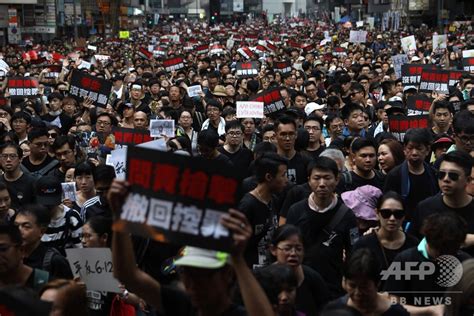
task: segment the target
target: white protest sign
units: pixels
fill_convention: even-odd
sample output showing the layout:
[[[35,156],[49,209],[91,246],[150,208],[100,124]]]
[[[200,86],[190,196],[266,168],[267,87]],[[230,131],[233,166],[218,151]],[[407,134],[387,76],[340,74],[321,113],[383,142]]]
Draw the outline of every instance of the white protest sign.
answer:
[[[264,103],[262,102],[244,101],[237,101],[236,106],[237,118],[263,118],[264,116]]]
[[[401,76],[401,66],[409,62],[408,56],[405,54],[401,54],[390,57],[392,58],[393,65],[397,78],[400,78]]]
[[[366,43],[367,31],[356,31],[352,30],[351,29],[350,34],[349,42],[356,43]]]
[[[175,135],[175,131],[174,120],[150,120],[150,124],[149,128],[151,137],[162,137],[162,135],[164,135],[168,137],[174,137]]]
[[[370,29],[373,29],[374,27],[375,18],[373,17],[367,17],[367,22],[369,25]]]
[[[76,201],[76,183],[74,182],[63,182],[65,183],[61,183],[62,189],[62,200],[68,199],[73,202]]]
[[[81,281],[85,283],[88,290],[102,291],[116,293],[120,293],[122,292],[119,287],[119,283],[113,276],[113,266],[111,252],[110,248],[72,248],[70,249],[66,249],[67,258],[72,271],[75,277],[80,277]]]
[[[92,45],[88,45],[87,48],[88,50],[97,51],[97,47]]]
[[[226,43],[226,47],[229,51],[230,50],[233,48],[235,42],[234,41],[232,38],[229,38]]]
[[[474,57],[474,49],[470,50],[466,50],[462,51],[462,57],[465,58],[469,58]]]
[[[407,54],[414,54],[416,51],[417,50],[416,45],[416,41],[414,35],[410,35],[412,36],[408,36],[401,39],[401,42],[403,51]]]
[[[363,27],[364,23],[364,21],[357,21],[356,23],[356,27]]]
[[[190,86],[187,88],[187,92],[188,96],[192,98],[193,97],[199,96],[199,95],[202,91],[201,85],[192,85],[194,86]]]
[[[111,154],[107,155],[106,161],[106,165],[108,165],[113,166],[116,174],[116,178],[119,180],[125,180],[126,175],[127,153],[127,148],[125,145],[124,147],[116,149],[112,151],[111,150]]]
[[[137,145],[137,147],[141,147],[151,149],[163,151],[167,151],[167,146],[165,141],[163,137],[159,139]]]
[[[149,52],[153,52],[154,51],[155,45],[148,45],[147,51],[148,50]]]
[[[433,51],[435,51],[435,52],[443,50],[447,48],[447,36],[446,34],[440,35],[436,35],[434,34],[432,39]]]
[[[3,59],[0,59],[0,69],[3,69],[8,71],[10,67],[9,66]]]
[[[82,60],[80,66],[79,64],[78,69],[82,69],[84,68],[90,70],[91,66],[91,63],[86,61]]]

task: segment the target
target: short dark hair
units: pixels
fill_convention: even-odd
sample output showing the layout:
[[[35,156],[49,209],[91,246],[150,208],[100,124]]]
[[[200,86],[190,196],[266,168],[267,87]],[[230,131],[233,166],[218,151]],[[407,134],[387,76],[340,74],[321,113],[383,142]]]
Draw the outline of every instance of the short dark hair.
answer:
[[[45,136],[48,137],[49,135],[48,133],[48,129],[44,128],[32,128],[28,134],[28,140],[32,143],[34,139]]]
[[[219,136],[214,130],[210,129],[204,129],[206,130],[201,130],[198,134],[197,144],[202,145],[212,148],[216,148],[218,146],[219,142]]]
[[[381,266],[374,253],[370,249],[366,248],[362,248],[355,251],[346,262],[344,268],[343,274],[346,279],[351,280],[361,278],[365,280],[369,280],[373,281],[377,286],[380,280]]]
[[[279,125],[285,125],[290,124],[294,126],[296,132],[297,126],[297,125],[295,121],[290,117],[286,115],[284,115],[280,117],[275,121],[274,126],[274,131],[277,132],[278,132]]]
[[[457,150],[448,153],[443,156],[442,155],[441,163],[445,161],[448,162],[454,163],[463,169],[463,171],[466,176],[470,176],[473,166],[473,161],[474,159],[467,153],[463,151]]]
[[[342,119],[349,119],[352,113],[359,110],[363,112],[364,109],[359,105],[354,103],[350,103],[346,105],[341,109],[341,115]]]
[[[339,174],[339,170],[336,162],[332,159],[328,157],[319,157],[315,160],[310,162],[308,166],[308,174],[310,175],[313,170],[317,169],[325,171],[329,171],[333,173],[336,178],[337,178]]]
[[[233,120],[228,122],[227,122],[225,126],[225,130],[226,134],[230,129],[239,129],[243,132],[244,131],[244,127],[241,123],[241,122],[237,120]]]
[[[263,154],[267,152],[272,152],[276,153],[277,152],[277,148],[276,147],[273,143],[269,142],[259,142],[261,143],[257,143],[255,147],[253,152],[255,156],[255,157],[259,157]]]
[[[354,154],[355,153],[361,150],[362,148],[367,147],[373,147],[375,151],[376,150],[376,146],[374,142],[370,139],[360,138],[356,138],[351,144],[351,150]]]
[[[92,175],[93,177],[95,166],[90,163],[90,162],[87,161],[77,164],[74,170],[74,177],[76,177],[82,175]]]
[[[28,123],[26,124],[31,124],[31,119],[32,121],[31,115],[23,111],[18,111],[20,112],[15,112],[11,117],[10,123],[18,119],[23,119]]]
[[[291,224],[284,224],[276,229],[273,234],[272,236],[271,245],[276,246],[282,241],[284,241],[291,237],[295,235],[297,235],[301,242],[303,239],[302,234],[300,229],[298,227]]]
[[[376,208],[380,210],[381,209],[384,202],[389,199],[393,199],[401,203],[404,209],[405,209],[405,204],[403,199],[401,195],[398,193],[394,191],[389,191],[385,193],[377,200]]]
[[[18,227],[12,224],[2,223],[0,223],[0,235],[8,235],[13,244],[17,245],[21,245],[22,243],[22,238],[21,233]]]
[[[3,153],[4,149],[9,148],[7,147],[15,148],[15,149],[20,160],[22,159],[23,155],[23,151],[19,145],[13,142],[6,142],[0,146],[0,153]]]
[[[276,153],[268,152],[263,154],[255,160],[255,167],[256,173],[255,171],[256,178],[258,183],[262,183],[265,181],[265,177],[268,172],[273,178],[277,174],[279,166],[283,165],[287,166],[288,162],[287,160]]]
[[[74,136],[70,135],[59,135],[54,141],[51,147],[52,147],[53,151],[55,151],[59,149],[66,144],[68,144],[70,149],[72,150],[76,150],[75,149],[76,142]]]
[[[99,165],[94,169],[93,173],[94,183],[103,182],[111,183],[116,176],[114,167],[109,165]]]
[[[421,144],[426,146],[430,146],[432,142],[432,138],[431,134],[427,129],[423,128],[412,128],[407,131],[404,137],[404,138],[403,142],[405,146],[410,142],[416,143],[417,144]]]
[[[474,114],[467,110],[463,110],[455,114],[453,121],[453,127],[455,134],[459,134],[463,132],[471,134],[474,134]]]
[[[321,117],[311,114],[313,115],[310,115],[304,119],[303,125],[308,121],[317,121],[319,124],[321,129],[323,129],[324,125],[324,121]]]
[[[21,214],[26,216],[31,215],[35,217],[35,221],[37,225],[43,228],[47,228],[50,223],[51,219],[51,215],[50,212],[47,207],[37,204],[29,204],[31,205],[26,205],[19,209],[19,210],[16,216]]]
[[[111,246],[112,234],[112,220],[111,218],[99,215],[100,216],[94,216],[87,220],[86,224],[87,224],[91,227],[94,232],[100,236],[107,234],[107,246]]]
[[[441,213],[435,213],[430,215],[423,221],[422,232],[425,236],[428,243],[431,247],[438,251],[441,255],[446,254],[455,254],[464,242],[467,232],[467,222],[457,214],[453,212],[443,212]]]
[[[436,110],[441,109],[447,109],[450,113],[454,113],[454,109],[452,105],[447,101],[443,101],[439,100],[441,101],[435,101],[433,104],[432,114],[436,113]]]
[[[255,277],[266,294],[271,304],[276,305],[278,304],[278,297],[281,291],[286,287],[292,287],[296,288],[298,284],[294,270],[287,265],[281,264],[272,264],[268,266],[255,271]]]

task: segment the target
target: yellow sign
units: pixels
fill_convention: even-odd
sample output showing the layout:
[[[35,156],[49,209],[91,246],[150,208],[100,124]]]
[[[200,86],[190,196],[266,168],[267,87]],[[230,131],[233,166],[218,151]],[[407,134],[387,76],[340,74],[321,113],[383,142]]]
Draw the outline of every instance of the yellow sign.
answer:
[[[119,31],[119,38],[122,39],[127,39],[131,36],[130,35],[129,31]]]

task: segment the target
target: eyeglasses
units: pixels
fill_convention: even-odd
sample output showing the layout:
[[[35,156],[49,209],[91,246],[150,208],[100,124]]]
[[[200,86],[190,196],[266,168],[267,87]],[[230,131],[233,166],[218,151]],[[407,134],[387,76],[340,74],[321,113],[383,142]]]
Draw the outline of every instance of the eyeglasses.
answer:
[[[99,125],[107,126],[111,125],[111,123],[106,121],[97,121],[96,124]]]
[[[405,215],[405,211],[400,209],[380,209],[379,212],[383,219],[389,219],[392,215],[397,219],[402,219]]]
[[[440,180],[444,180],[446,176],[447,175],[449,179],[453,181],[457,181],[459,179],[460,175],[458,173],[454,172],[439,171],[438,174],[438,179]]]
[[[474,135],[457,135],[457,137],[462,141],[460,142],[467,143],[474,143]]]
[[[52,138],[56,138],[58,134],[56,133],[48,133],[49,137]]]
[[[3,118],[7,117],[9,114],[10,113],[4,112],[0,112],[0,117]]]
[[[288,254],[292,252],[292,250],[295,250],[296,253],[300,253],[303,252],[303,246],[299,245],[289,245],[282,247],[278,247],[276,248]]]
[[[296,137],[296,134],[294,133],[286,133],[282,132],[284,133],[279,133],[278,136],[285,139],[287,138],[291,139]]]
[[[17,154],[16,154],[1,154],[0,157],[5,160],[8,159],[13,160],[19,157],[18,156]]]
[[[238,131],[236,132],[229,132],[226,134],[232,137],[238,137],[242,135],[242,132]]]
[[[38,142],[34,143],[31,143],[37,147],[47,147],[49,143],[47,142]]]

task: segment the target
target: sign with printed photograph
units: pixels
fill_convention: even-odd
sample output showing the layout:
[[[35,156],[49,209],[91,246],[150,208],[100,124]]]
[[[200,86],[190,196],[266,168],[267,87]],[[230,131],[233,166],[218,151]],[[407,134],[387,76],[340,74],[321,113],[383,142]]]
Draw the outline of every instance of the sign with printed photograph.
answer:
[[[366,41],[367,35],[367,31],[359,31],[351,30],[350,33],[349,42],[356,43],[365,43]]]
[[[402,74],[401,69],[403,64],[408,64],[409,62],[408,56],[405,54],[400,54],[391,57],[395,73],[398,79],[399,78],[403,75]]]
[[[195,85],[187,87],[187,93],[190,98],[196,97],[199,96],[202,91],[202,89],[201,85]]]
[[[175,136],[175,121],[173,120],[157,120],[153,119],[155,120],[150,120],[149,131],[150,129],[150,136],[153,137],[163,137],[163,135],[170,138]]]
[[[130,184],[130,193],[123,207],[119,220],[114,223],[114,231],[125,231],[151,237],[158,241],[218,250],[229,251],[232,241],[229,231],[221,225],[220,220],[230,207],[235,207],[238,201],[240,179],[237,170],[217,161],[211,161],[198,157],[192,157],[138,147],[129,147],[127,153],[127,180]]]
[[[73,70],[69,90],[69,94],[76,99],[81,102],[87,97],[93,100],[93,105],[100,107],[106,107],[111,91],[112,87],[112,83],[111,81],[94,76],[92,76],[82,71]]]
[[[76,201],[76,183],[74,182],[63,182],[65,183],[61,183],[62,189],[62,199],[63,201],[66,199],[70,200],[72,202]]]
[[[408,36],[401,39],[401,43],[403,51],[407,54],[409,55],[413,55],[415,54],[417,50],[416,41],[414,35],[410,35],[412,36]]]

